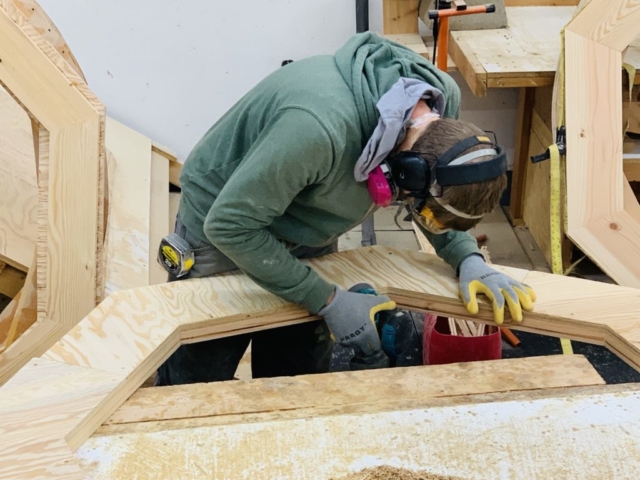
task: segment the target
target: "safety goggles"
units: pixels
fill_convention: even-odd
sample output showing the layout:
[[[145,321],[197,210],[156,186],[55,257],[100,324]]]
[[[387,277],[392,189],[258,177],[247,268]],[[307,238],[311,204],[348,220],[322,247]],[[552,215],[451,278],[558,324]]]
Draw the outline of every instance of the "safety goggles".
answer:
[[[415,200],[408,205],[414,220],[425,229],[431,233],[437,235],[451,231],[453,229],[448,228],[435,217],[431,209],[425,206],[425,200]]]

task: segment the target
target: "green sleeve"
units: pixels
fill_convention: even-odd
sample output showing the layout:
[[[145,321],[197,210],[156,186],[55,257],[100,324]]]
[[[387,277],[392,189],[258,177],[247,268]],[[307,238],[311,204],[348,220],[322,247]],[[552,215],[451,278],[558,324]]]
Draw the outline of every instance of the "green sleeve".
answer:
[[[428,240],[433,246],[438,256],[451,266],[457,274],[460,263],[467,257],[472,254],[481,254],[476,241],[474,237],[467,232],[457,231],[451,231],[441,234],[434,234],[426,230],[416,222],[421,231],[423,232]]]
[[[335,287],[324,280],[313,270],[292,256],[285,246],[270,232],[269,227],[273,220],[283,214],[296,195],[307,187],[319,181],[330,172],[334,156],[332,143],[325,129],[312,113],[302,109],[288,108],[280,111],[268,121],[237,168],[216,199],[204,221],[204,233],[213,244],[261,286],[272,293],[286,300],[303,306],[315,314],[320,310]]]

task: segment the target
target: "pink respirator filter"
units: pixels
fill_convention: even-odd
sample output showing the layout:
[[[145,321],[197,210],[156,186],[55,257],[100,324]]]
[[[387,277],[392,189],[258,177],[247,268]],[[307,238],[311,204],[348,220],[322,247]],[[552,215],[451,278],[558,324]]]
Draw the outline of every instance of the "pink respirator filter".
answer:
[[[383,165],[377,167],[369,173],[368,180],[368,190],[375,204],[381,207],[386,207],[390,205],[392,200],[392,192],[386,175],[389,171],[387,166],[383,164]]]

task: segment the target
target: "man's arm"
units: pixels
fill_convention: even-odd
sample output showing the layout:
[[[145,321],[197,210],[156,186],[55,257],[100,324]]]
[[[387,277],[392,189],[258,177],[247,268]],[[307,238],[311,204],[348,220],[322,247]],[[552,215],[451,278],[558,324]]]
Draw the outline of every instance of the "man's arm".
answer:
[[[282,215],[296,195],[306,187],[319,181],[331,171],[334,153],[332,143],[322,124],[309,112],[294,108],[279,112],[262,131],[243,160],[224,187],[211,208],[204,222],[204,233],[211,242],[265,289],[291,302],[302,305],[315,314],[324,306],[335,287],[321,278],[317,273],[291,255],[287,249],[268,229],[274,219]]]
[[[481,254],[480,250],[474,237],[467,232],[451,231],[441,234],[434,234],[425,229],[417,222],[415,222],[435,249],[438,256],[451,266],[457,274],[461,263],[464,259],[473,254]]]

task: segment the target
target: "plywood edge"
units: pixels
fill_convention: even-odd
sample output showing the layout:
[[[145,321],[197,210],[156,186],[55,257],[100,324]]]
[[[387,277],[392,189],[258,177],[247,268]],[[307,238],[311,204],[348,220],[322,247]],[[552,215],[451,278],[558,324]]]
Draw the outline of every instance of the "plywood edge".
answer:
[[[148,257],[149,275],[148,284],[150,285],[167,282],[167,273],[157,260],[157,252],[162,238],[170,233],[169,210],[169,199],[170,161],[164,156],[152,149],[151,156],[151,174],[150,178],[151,190],[149,221],[149,234]]]
[[[328,374],[256,380],[248,382],[227,382],[138,389],[104,424],[120,424],[210,416],[267,412],[306,408],[317,408],[356,405],[364,403],[394,403],[401,399],[405,401],[473,394],[569,387],[601,385],[605,383],[586,358],[580,355],[558,356],[502,360],[487,362],[389,369],[372,372],[337,372]]]
[[[278,411],[250,412],[234,415],[204,416],[114,424],[104,424],[94,433],[93,437],[106,437],[131,434],[148,434],[166,431],[184,430],[227,425],[243,425],[260,422],[274,422],[301,419],[350,415],[367,415],[388,412],[401,412],[410,410],[449,407],[460,407],[473,405],[511,403],[528,403],[546,399],[559,399],[597,396],[615,394],[622,395],[640,392],[639,384],[608,385],[599,385],[508,391],[405,400],[399,397],[393,402],[364,402],[358,405],[331,406],[325,407],[293,409]]]
[[[24,98],[20,98],[21,103],[27,107],[28,111],[50,130],[54,130],[57,124],[74,123],[91,117],[95,114],[104,115],[104,106],[67,61],[29,22],[11,0],[1,0],[0,5],[0,18],[6,19],[2,26],[5,32],[9,32],[17,38],[22,37],[28,40],[34,49],[30,62],[38,62],[29,66],[30,69],[41,68],[47,72],[48,82],[57,83],[63,82],[72,88],[60,89],[58,93],[63,92],[67,99],[75,98],[63,111],[56,113],[51,109],[32,101],[26,102]],[[15,96],[22,97],[18,92],[14,91]],[[7,85],[11,91],[13,85]],[[20,93],[27,91],[21,88]],[[30,85],[24,88],[31,89]],[[65,118],[71,121],[64,122]],[[13,28],[7,22],[11,22]],[[36,50],[40,54],[35,54]]]
[[[475,96],[482,97],[486,96],[488,84],[486,71],[465,39],[461,32],[450,32],[449,53],[458,70],[465,80],[470,89]]]
[[[14,268],[23,272],[27,272],[28,271],[28,267],[27,266],[8,257],[1,255],[0,256],[0,263],[4,263]]]
[[[17,269],[10,265],[5,265],[0,271],[0,294],[4,295],[13,299],[23,287],[27,274],[23,271]]]
[[[427,47],[424,41],[421,36],[417,33],[407,33],[403,34],[388,34],[384,36],[387,39],[400,44],[410,49],[419,55],[428,60],[430,60],[430,55]]]
[[[43,36],[69,64],[73,69],[86,83],[86,79],[77,61],[59,30],[39,4],[34,0],[12,0],[13,3],[28,20],[35,30]]]

